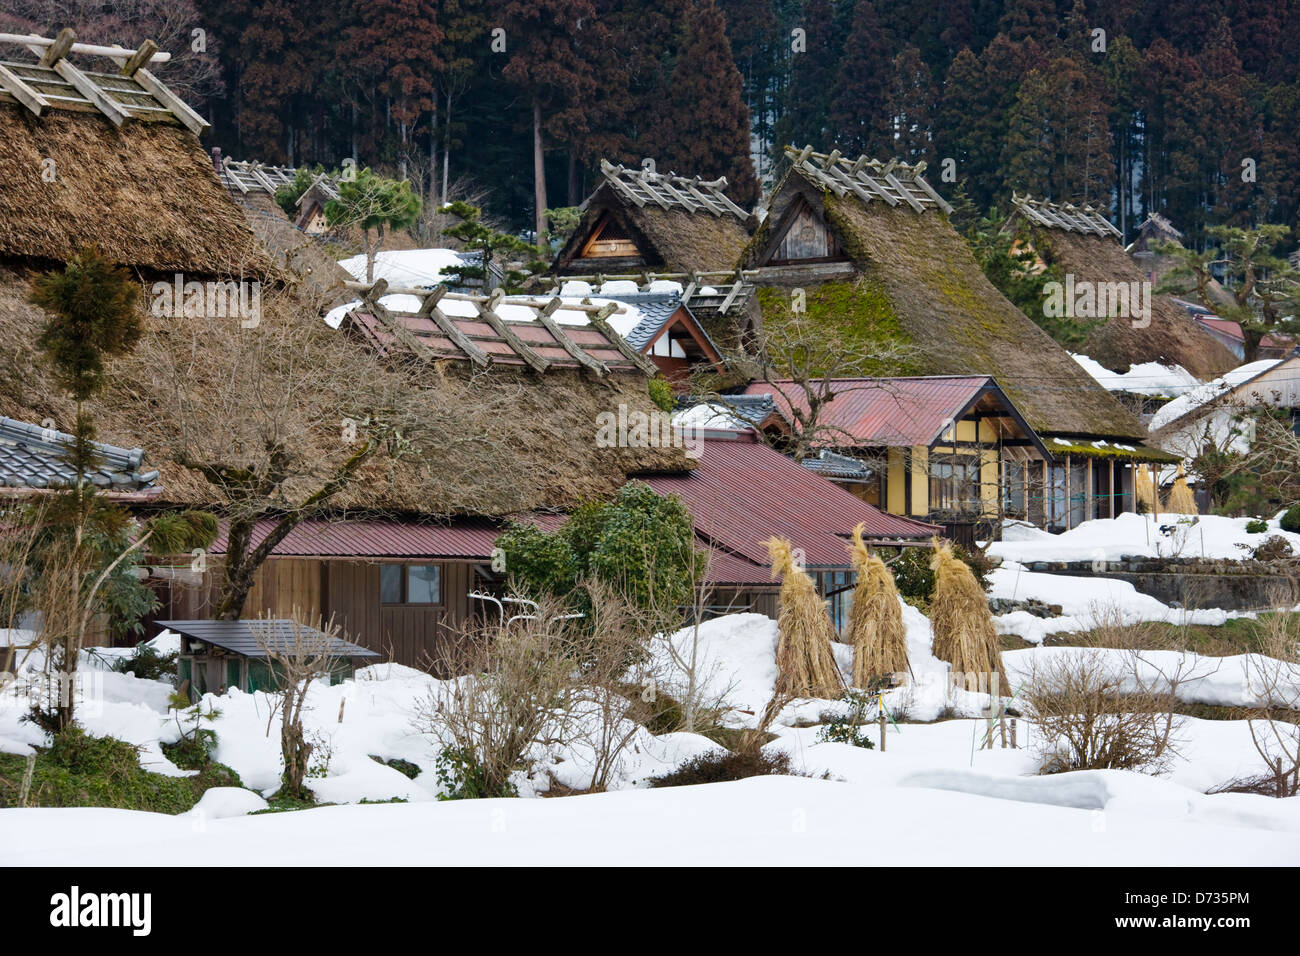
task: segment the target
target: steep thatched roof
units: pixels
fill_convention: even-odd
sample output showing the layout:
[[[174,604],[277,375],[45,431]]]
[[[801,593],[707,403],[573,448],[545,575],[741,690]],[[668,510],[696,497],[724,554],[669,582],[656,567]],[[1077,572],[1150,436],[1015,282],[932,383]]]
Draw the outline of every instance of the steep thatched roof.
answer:
[[[129,120],[119,128],[97,113],[51,110],[38,117],[19,105],[0,103],[0,184],[0,258],[61,263],[92,242],[109,258],[133,268],[152,273],[184,272],[199,276],[271,275],[271,264],[216,175],[196,136],[180,125]]]
[[[992,375],[1038,433],[1140,439],[1144,432],[1137,420],[1091,378],[1064,350],[989,283],[967,245],[938,208],[924,207],[920,212],[907,203],[865,202],[852,192],[839,196],[795,166],[788,172],[774,193],[768,218],[751,239],[742,262],[747,267],[763,267],[763,254],[773,246],[772,227],[800,196],[836,235],[847,257],[829,283],[818,287],[818,273],[786,269],[766,270],[769,286],[783,288],[775,295],[760,289],[764,324],[780,323],[789,313],[789,287],[806,287],[808,318],[837,324],[846,337],[912,348],[906,368],[895,370],[909,374],[936,375],[976,373]],[[880,374],[880,369],[862,368],[862,374]]]
[[[1229,350],[1200,326],[1168,296],[1152,293],[1150,323],[1139,329],[1127,316],[1116,316],[1098,325],[1079,349],[1106,367],[1122,372],[1132,365],[1151,361],[1180,365],[1196,377],[1203,379],[1211,378],[1235,366],[1237,361]],[[1078,282],[1107,283],[1139,283],[1147,280],[1146,274],[1114,238],[1039,228],[1033,231],[1032,241],[1039,254],[1049,261],[1057,263]]]
[[[90,406],[101,442],[147,449],[144,467],[159,469],[162,502],[221,508],[231,503],[200,473],[180,460],[265,468],[267,440],[283,438],[292,450],[289,478],[267,500],[297,502],[322,485],[359,446],[341,439],[340,423],[376,415],[397,426],[399,458],[383,453],[370,460],[343,493],[330,500],[331,507],[390,513],[505,515],[532,509],[567,508],[615,492],[630,474],[683,471],[692,466],[680,447],[607,447],[598,440],[599,416],[655,412],[644,373],[617,373],[598,378],[585,371],[555,367],[541,376],[524,367],[494,366],[485,372],[466,362],[415,363],[386,357],[326,324],[289,289],[263,300],[261,323],[252,330],[229,318],[145,316],[146,333],[132,354],[110,362],[108,390]],[[35,423],[52,417],[58,425],[71,420],[72,404],[53,386],[33,344],[44,318],[27,300],[32,274],[0,269],[0,414]]]
[[[666,271],[713,271],[733,268],[748,238],[748,215],[725,196],[725,179],[709,182],[668,174],[632,170],[602,162],[602,184],[583,202],[580,222],[556,258],[556,273],[617,273],[630,268]],[[636,245],[636,252],[618,258],[583,258],[582,253],[597,231],[613,230]]]

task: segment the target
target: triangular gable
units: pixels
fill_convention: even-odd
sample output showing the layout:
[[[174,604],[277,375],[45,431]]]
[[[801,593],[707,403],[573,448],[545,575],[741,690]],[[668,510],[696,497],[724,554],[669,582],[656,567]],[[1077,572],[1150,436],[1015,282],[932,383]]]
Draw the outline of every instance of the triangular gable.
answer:
[[[800,196],[789,204],[776,228],[764,259],[764,264],[779,264],[803,261],[828,261],[846,258],[841,245],[833,230],[829,228],[821,215],[813,209],[804,197]]]
[[[607,210],[602,213],[591,232],[590,237],[582,246],[578,255],[578,259],[631,258],[644,259],[643,253],[628,230]]]

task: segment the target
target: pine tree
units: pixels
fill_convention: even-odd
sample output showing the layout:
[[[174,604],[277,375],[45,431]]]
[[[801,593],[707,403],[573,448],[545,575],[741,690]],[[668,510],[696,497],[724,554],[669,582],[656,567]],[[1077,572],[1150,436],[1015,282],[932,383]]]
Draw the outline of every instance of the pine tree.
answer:
[[[404,147],[412,138],[416,122],[434,109],[435,74],[443,67],[440,56],[443,34],[438,23],[438,6],[435,0],[368,0],[356,6],[356,19],[348,33],[348,43],[353,51],[353,66],[377,79],[376,87],[396,128],[398,142]]]
[[[1010,189],[1040,197],[1050,197],[1052,190],[1051,100],[1047,80],[1039,71],[1033,70],[1025,77],[1018,90],[1015,102],[1009,116],[1007,133],[1003,142],[1002,155],[998,178]]]
[[[1032,39],[1040,43],[1046,43],[1055,40],[1061,25],[1057,15],[1056,6],[1053,0],[1008,0],[1004,13],[998,25],[1000,33],[1005,34],[1011,41],[1016,42]]]
[[[603,43],[604,31],[591,0],[510,0],[505,6],[506,28],[512,54],[504,73],[526,97],[531,107],[534,190],[534,224],[538,245],[544,242],[547,229],[545,211],[548,206],[545,165],[545,137],[558,135],[568,142],[581,138],[588,130],[588,106],[596,93],[595,72],[591,61]],[[600,37],[592,37],[591,32],[600,32]]]
[[[889,81],[892,65],[888,47],[881,35],[881,26],[872,0],[856,0],[851,30],[846,39],[830,101],[830,120],[835,146],[848,155],[864,154],[887,159],[893,155],[892,130],[888,113]]]
[[[710,179],[725,175],[728,182],[727,193],[739,206],[750,206],[758,200],[758,186],[751,159],[749,115],[743,100],[743,80],[731,57],[722,15],[712,0],[695,0],[683,20],[672,73],[662,96],[663,107],[647,138],[659,170]]]
[[[805,31],[806,51],[792,54],[790,60],[790,77],[786,92],[782,118],[777,124],[774,146],[777,153],[786,145],[800,146],[811,145],[819,149],[830,150],[829,117],[830,98],[842,49],[841,34],[835,29],[830,0],[806,0],[798,25]]]
[[[932,164],[934,159],[931,132],[933,125],[937,93],[929,67],[925,63],[917,46],[907,46],[893,61],[893,76],[888,111],[894,123],[894,155],[910,164],[922,160]]]

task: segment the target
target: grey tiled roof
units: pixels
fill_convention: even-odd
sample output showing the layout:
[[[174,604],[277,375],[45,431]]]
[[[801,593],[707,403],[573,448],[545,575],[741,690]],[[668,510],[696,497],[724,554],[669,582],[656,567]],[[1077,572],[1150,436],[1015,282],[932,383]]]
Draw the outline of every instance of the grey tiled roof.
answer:
[[[677,293],[643,293],[605,294],[597,293],[600,298],[635,306],[644,318],[624,336],[625,341],[640,351],[653,342],[682,304],[682,296]],[[717,346],[702,327],[701,332],[712,347],[718,352]]]
[[[0,487],[11,487],[40,489],[72,485],[75,481],[75,472],[65,460],[74,440],[72,436],[58,431],[0,416]],[[96,442],[92,444],[99,459],[99,468],[88,476],[90,481],[99,487],[117,491],[140,491],[152,486],[159,476],[156,470],[141,472],[143,450],[127,449]]]
[[[290,619],[258,619],[254,620],[166,620],[157,622],[159,626],[176,632],[192,640],[213,645],[246,657],[262,658],[267,656],[267,646],[274,650],[292,650],[296,643],[295,627],[299,630],[304,649],[310,651],[323,647],[327,635],[318,629],[297,625]],[[376,658],[380,656],[377,652],[336,637],[328,637],[330,656],[341,658]]]
[[[817,456],[803,459],[800,463],[808,470],[828,478],[866,480],[873,476],[872,469],[863,462],[853,458],[822,449]]]

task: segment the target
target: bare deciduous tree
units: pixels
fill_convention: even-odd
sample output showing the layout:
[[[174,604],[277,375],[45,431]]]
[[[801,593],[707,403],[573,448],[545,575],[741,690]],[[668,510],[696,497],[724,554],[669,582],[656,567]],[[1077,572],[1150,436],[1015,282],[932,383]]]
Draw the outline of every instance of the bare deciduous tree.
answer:
[[[252,632],[265,654],[274,689],[270,694],[272,703],[267,726],[278,712],[280,719],[280,739],[283,768],[280,792],[295,799],[309,799],[310,795],[304,785],[313,746],[306,737],[303,724],[304,711],[312,682],[330,675],[338,665],[337,646],[342,631],[332,620],[303,624],[295,610],[288,631],[266,618],[248,622]]]

